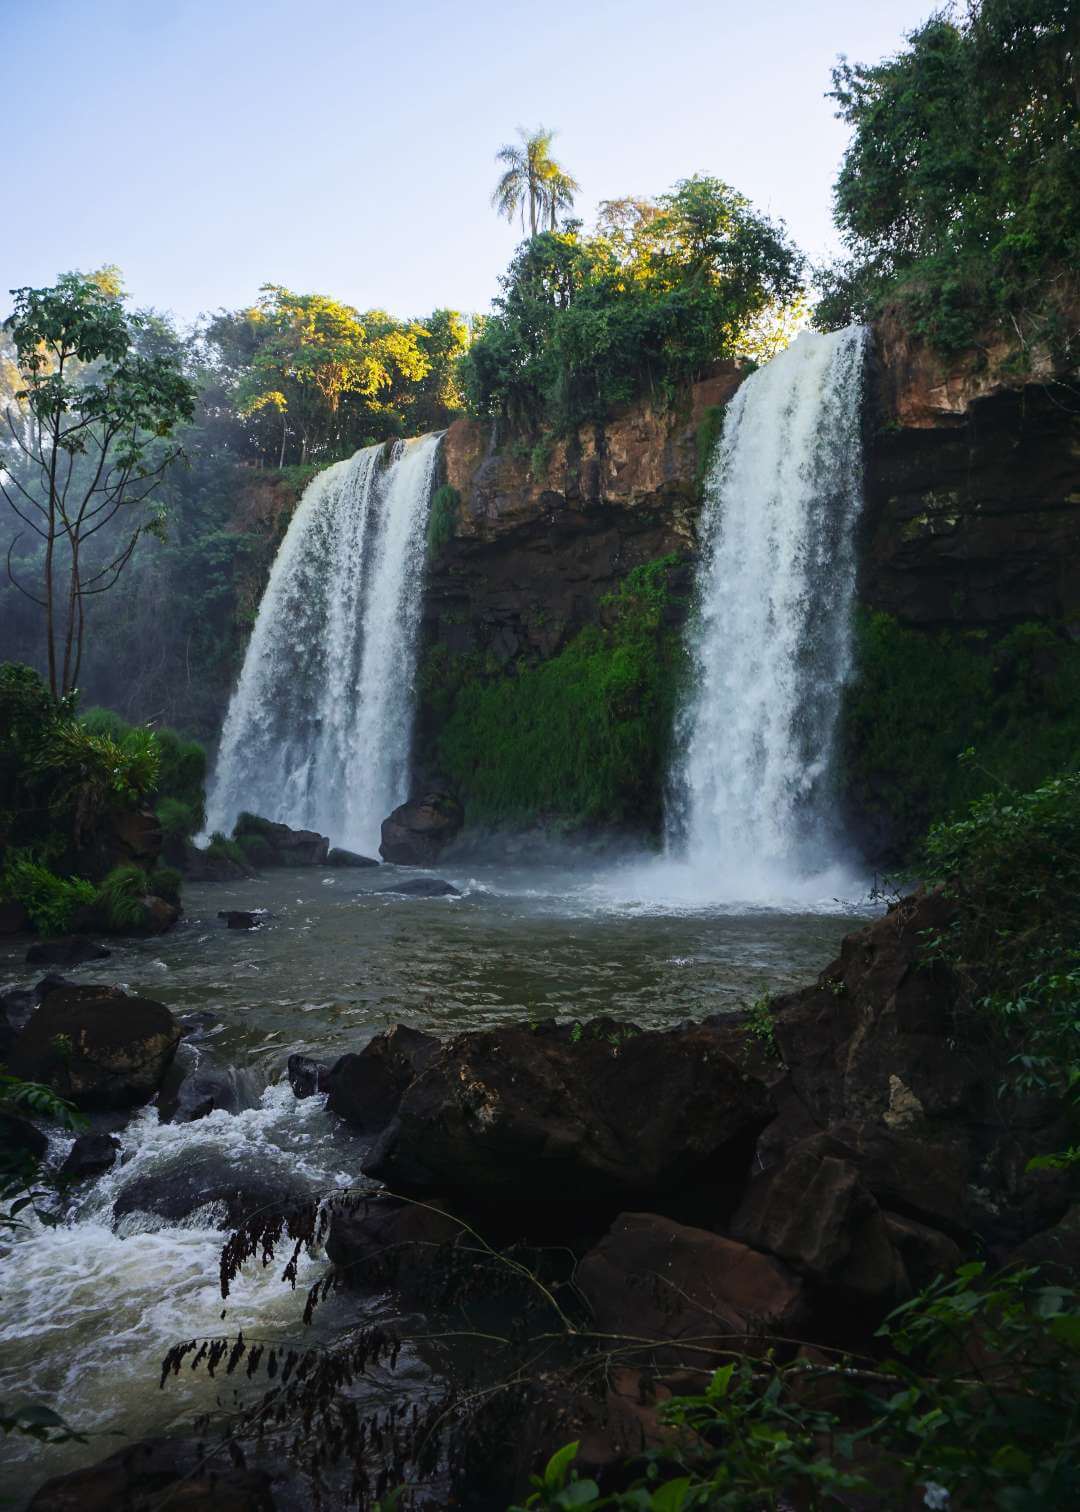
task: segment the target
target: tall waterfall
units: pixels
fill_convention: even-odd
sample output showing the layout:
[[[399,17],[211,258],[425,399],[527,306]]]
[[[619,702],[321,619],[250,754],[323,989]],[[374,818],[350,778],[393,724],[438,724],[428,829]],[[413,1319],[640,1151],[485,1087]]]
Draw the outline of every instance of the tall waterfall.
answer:
[[[419,626],[428,512],[440,435],[396,444],[387,463],[383,446],[369,447],[318,474],[305,492],[275,560],[227,716],[208,803],[208,829],[229,830],[241,809],[329,835],[335,843],[375,854],[382,819],[407,796],[417,631]]]
[[[669,810],[669,844],[730,897],[774,897],[779,886],[823,872],[838,859],[840,847],[831,781],[831,763],[840,698],[851,660],[850,623],[855,577],[854,527],[861,507],[861,403],[866,334],[860,326],[829,334],[801,333],[790,347],[748,378],[729,405],[720,442],[708,474],[694,626],[691,633],[692,691],[677,727],[678,760]]]

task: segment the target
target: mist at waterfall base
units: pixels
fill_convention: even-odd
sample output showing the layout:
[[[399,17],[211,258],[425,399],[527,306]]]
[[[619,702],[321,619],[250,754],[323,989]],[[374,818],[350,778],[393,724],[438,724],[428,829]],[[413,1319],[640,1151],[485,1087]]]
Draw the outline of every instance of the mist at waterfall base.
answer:
[[[392,447],[371,446],[319,473],[306,490],[275,560],[227,716],[207,803],[207,830],[229,832],[241,810],[330,836],[334,844],[376,856],[382,820],[408,796],[416,641],[420,618],[428,513],[440,436],[433,433]]]
[[[667,812],[667,854],[654,873],[655,887],[667,896],[778,906],[826,907],[830,899],[866,896],[867,880],[845,844],[835,790],[833,753],[843,688],[851,669],[851,622],[856,576],[855,535],[862,490],[861,406],[867,332],[858,326],[826,335],[804,332],[787,349],[744,381],[726,410],[722,435],[706,477],[694,608],[688,634],[692,689],[677,719]]]

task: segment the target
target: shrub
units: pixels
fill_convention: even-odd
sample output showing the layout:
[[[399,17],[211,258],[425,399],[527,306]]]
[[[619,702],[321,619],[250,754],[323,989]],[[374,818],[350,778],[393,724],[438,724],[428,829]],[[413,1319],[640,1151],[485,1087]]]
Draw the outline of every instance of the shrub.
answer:
[[[62,935],[70,929],[73,917],[77,910],[94,902],[95,890],[92,884],[80,878],[61,878],[23,852],[9,852],[0,879],[0,897],[21,903],[26,910],[35,929],[44,936]]]
[[[236,843],[249,863],[256,867],[264,867],[273,865],[276,858],[276,850],[260,833],[243,833],[237,837]]]
[[[254,814],[244,811],[239,814],[234,826],[233,835],[237,838],[246,835],[258,835],[270,840],[273,834],[273,822]]]
[[[429,555],[435,556],[455,535],[461,501],[460,493],[450,485],[444,484],[435,491],[432,500],[427,529],[426,542]]]
[[[219,831],[215,831],[212,835],[205,854],[210,858],[219,860],[226,859],[243,866],[248,865],[245,853],[241,845],[235,840],[228,837]]]
[[[156,804],[155,811],[166,842],[183,841],[198,831],[202,821],[201,815],[194,810],[191,805],[175,798],[163,798]]]
[[[182,874],[175,868],[166,866],[158,866],[149,877],[148,892],[178,906],[181,902]]]
[[[123,864],[112,869],[101,882],[94,901],[109,929],[122,930],[138,927],[145,920],[145,906],[142,900],[149,890],[147,874],[136,864]]]

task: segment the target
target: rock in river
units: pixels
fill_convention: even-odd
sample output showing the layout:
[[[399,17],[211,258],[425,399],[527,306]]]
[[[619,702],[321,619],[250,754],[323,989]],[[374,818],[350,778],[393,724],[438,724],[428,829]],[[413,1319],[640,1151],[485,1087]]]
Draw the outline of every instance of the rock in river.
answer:
[[[459,890],[444,880],[432,878],[404,879],[377,890],[383,893],[414,897],[431,898],[451,896],[460,896]]]

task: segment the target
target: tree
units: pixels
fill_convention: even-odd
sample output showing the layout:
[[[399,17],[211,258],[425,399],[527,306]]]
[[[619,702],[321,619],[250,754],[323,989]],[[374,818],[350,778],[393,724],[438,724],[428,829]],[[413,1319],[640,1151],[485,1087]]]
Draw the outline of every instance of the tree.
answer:
[[[139,336],[150,327],[150,317],[125,312],[117,270],[105,269],[94,275],[64,274],[53,287],[13,289],[14,310],[3,326],[12,339],[20,385],[4,413],[10,440],[0,473],[0,493],[19,519],[39,540],[42,553],[40,594],[19,581],[11,564],[17,533],[7,553],[8,574],[17,590],[45,611],[49,684],[54,700],[76,687],[84,646],[86,599],[113,588],[145,530],[161,530],[161,515],[152,508],[152,494],[181,448],[165,445],[176,425],[194,414],[194,389],[172,352],[139,349]]]
[[[522,145],[506,144],[496,153],[496,161],[507,166],[492,196],[492,205],[510,221],[520,212],[524,229],[525,206],[528,205],[530,236],[536,238],[539,223],[547,216],[550,231],[555,232],[558,211],[572,207],[579,185],[566,170],[551,157],[550,150],[555,132],[541,126],[530,132],[520,127],[518,132]]]

